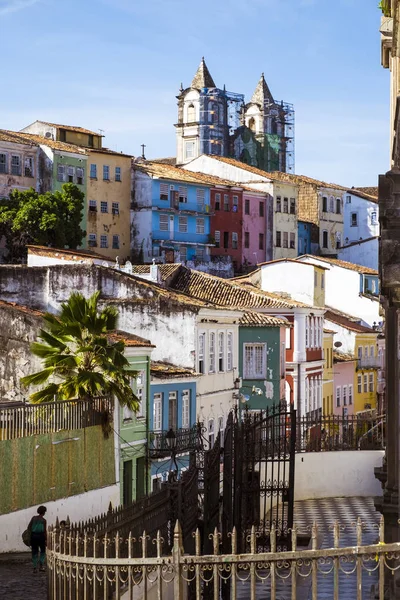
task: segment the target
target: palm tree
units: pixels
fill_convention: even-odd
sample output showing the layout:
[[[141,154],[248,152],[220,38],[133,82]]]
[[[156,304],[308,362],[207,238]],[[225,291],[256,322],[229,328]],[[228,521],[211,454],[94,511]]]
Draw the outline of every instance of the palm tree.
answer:
[[[48,384],[30,395],[30,401],[37,404],[47,402],[77,399],[91,399],[95,397],[109,395],[115,396],[121,405],[127,406],[132,410],[138,410],[138,400],[131,387],[131,380],[137,373],[129,368],[129,363],[124,354],[124,341],[113,342],[109,335],[117,328],[118,310],[110,305],[99,311],[98,304],[100,292],[96,292],[88,299],[76,292],[71,294],[69,300],[61,305],[61,313],[57,316],[47,313],[43,317],[48,328],[40,330],[39,338],[42,342],[34,342],[31,346],[32,353],[42,359],[44,369],[40,371],[22,378],[21,382],[24,386]]]

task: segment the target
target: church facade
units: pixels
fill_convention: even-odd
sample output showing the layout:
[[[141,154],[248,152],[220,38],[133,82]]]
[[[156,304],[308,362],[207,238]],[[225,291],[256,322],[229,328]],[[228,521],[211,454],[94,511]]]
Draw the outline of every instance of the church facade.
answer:
[[[274,99],[262,74],[250,102],[245,103],[245,95],[226,91],[225,85],[222,89],[217,87],[203,58],[190,86],[184,90],[182,85],[178,97],[178,121],[176,125],[177,143],[177,165],[183,165],[203,154],[230,157],[269,172],[276,171],[294,173],[294,110],[292,105]]]

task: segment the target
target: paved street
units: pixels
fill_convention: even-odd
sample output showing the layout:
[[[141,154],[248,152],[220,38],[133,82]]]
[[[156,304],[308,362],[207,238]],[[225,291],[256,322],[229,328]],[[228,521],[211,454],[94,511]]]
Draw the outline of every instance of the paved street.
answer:
[[[12,557],[9,556],[5,557],[0,556],[0,600],[47,600],[47,582],[46,573],[41,573],[33,574],[31,561],[29,552],[25,555],[19,554]]]

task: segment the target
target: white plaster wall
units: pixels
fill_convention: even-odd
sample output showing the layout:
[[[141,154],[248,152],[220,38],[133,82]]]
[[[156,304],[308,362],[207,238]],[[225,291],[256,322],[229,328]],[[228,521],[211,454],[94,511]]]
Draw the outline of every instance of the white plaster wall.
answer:
[[[120,497],[119,484],[114,484],[103,488],[51,502],[46,502],[45,505],[47,509],[46,518],[48,525],[54,524],[57,517],[61,520],[66,519],[68,515],[71,522],[86,520],[107,511],[110,501],[114,507],[120,504]],[[31,517],[35,515],[37,507],[36,505],[30,508],[10,513],[4,515],[0,515],[0,553],[27,551],[27,548],[23,543],[21,538],[22,532],[26,529]]]
[[[271,180],[267,177],[263,177],[259,174],[253,173],[245,169],[226,163],[205,155],[202,155],[182,167],[188,171],[201,172],[206,174],[218,176],[222,178],[241,183],[258,181],[262,180],[270,184],[268,189],[262,188],[257,188],[263,191],[272,192],[272,185]]]
[[[338,252],[338,258],[342,260],[350,262],[377,270],[379,267],[379,240],[376,236],[376,238],[363,242],[339,249]]]
[[[344,238],[343,243],[346,244],[346,238],[348,238],[348,242],[359,241],[360,238],[365,239],[370,237],[379,236],[379,207],[378,203],[372,202],[352,194],[346,193],[344,203]],[[354,227],[351,224],[351,213],[357,213],[358,221],[358,225]],[[377,220],[375,226],[371,222],[371,216],[373,212],[376,212]],[[351,203],[347,202],[347,197],[351,197]]]
[[[355,317],[359,318],[372,327],[374,322],[378,323],[382,320],[379,314],[379,302],[370,299],[360,295],[360,273],[346,268],[335,266],[320,260],[316,257],[306,257],[299,259],[305,262],[309,262],[320,265],[327,268],[325,272],[325,299],[326,305]]]
[[[295,471],[295,500],[316,499],[322,498],[363,496],[368,497],[381,495],[382,491],[380,483],[374,476],[374,468],[382,465],[384,451],[340,451],[336,452],[321,452],[296,454]]]
[[[289,294],[294,299],[312,305],[314,304],[314,268],[312,265],[302,266],[296,263],[290,262],[278,262],[261,266],[261,289],[265,291],[276,292],[284,292]]]
[[[326,319],[324,321],[324,327],[330,330],[335,331],[334,338],[334,343],[339,342],[343,345],[336,349],[340,352],[354,354],[355,350],[355,345],[356,333],[348,329]]]

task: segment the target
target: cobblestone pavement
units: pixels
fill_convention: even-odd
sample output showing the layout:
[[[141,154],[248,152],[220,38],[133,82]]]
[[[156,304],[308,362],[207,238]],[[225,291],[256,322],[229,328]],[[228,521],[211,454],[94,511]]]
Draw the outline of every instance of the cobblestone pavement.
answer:
[[[47,600],[47,578],[46,573],[40,572],[34,575],[29,552],[25,554],[0,556],[0,600]]]

